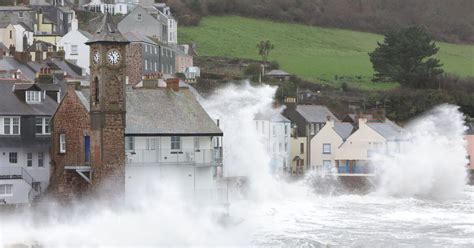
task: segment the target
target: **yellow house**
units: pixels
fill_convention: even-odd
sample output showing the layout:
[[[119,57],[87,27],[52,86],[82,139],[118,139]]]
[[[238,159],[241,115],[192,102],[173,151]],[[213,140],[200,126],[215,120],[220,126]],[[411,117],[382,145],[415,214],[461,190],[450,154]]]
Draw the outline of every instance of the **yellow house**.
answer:
[[[307,151],[306,150],[307,145],[307,141],[306,137],[297,137],[296,135],[292,135],[292,137],[290,137],[290,148],[291,154],[290,152],[291,166],[290,171],[292,175],[303,175],[305,172],[306,166],[305,166],[307,161],[305,161]]]
[[[336,154],[341,146],[351,134],[354,128],[352,124],[347,122],[336,122],[333,120],[328,120],[324,126],[311,140],[311,149],[310,153],[311,159],[311,169],[316,170],[324,170],[330,173],[334,167],[336,163]]]
[[[35,40],[39,40],[53,44],[53,45],[57,46],[59,41],[61,37],[57,32],[55,23],[44,15],[40,9],[36,14],[36,19],[37,21],[34,26],[35,33],[34,38]]]

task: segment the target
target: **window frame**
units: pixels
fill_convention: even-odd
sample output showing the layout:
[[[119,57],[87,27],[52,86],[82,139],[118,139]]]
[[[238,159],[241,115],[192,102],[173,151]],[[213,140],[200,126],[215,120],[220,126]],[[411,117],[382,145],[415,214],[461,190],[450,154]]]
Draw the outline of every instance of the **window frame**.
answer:
[[[37,157],[38,167],[43,168],[44,166],[44,152],[38,152]]]
[[[134,151],[135,149],[135,142],[134,137],[130,136],[126,136],[125,139],[125,150],[128,151]]]
[[[331,143],[323,143],[322,146],[322,154],[331,154],[332,152],[332,150]],[[327,147],[328,149],[328,150],[326,149]]]
[[[27,167],[33,167],[33,154],[34,153],[31,152],[27,153]]]
[[[38,135],[50,135],[51,133],[51,131],[49,125],[50,117],[36,117],[35,120],[35,134]],[[41,132],[38,132],[38,128],[42,129],[41,130]],[[42,123],[38,123],[38,120],[42,121],[40,122]]]
[[[0,196],[3,197],[9,196],[13,196],[13,184],[0,184]]]
[[[20,135],[21,133],[21,118],[16,116],[1,116],[0,119],[0,135]]]
[[[78,52],[78,45],[74,44],[71,44],[71,55],[76,55],[80,54]]]
[[[37,103],[41,103],[42,101],[42,96],[41,91],[35,91],[29,90],[25,92],[25,99],[27,103],[33,103],[33,104]]]
[[[181,136],[171,136],[170,139],[171,150],[174,151],[181,151],[182,146],[181,145],[182,141]]]
[[[9,152],[9,163],[12,164],[18,164],[18,152]]]
[[[59,136],[59,153],[64,154],[66,153],[67,149],[66,137],[65,133],[60,133]]]

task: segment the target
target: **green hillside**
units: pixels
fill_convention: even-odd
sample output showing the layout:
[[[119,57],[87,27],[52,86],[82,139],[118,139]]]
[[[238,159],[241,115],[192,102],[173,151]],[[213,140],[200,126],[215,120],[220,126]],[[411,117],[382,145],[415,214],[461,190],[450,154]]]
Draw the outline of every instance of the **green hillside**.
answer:
[[[275,44],[275,49],[270,53],[269,60],[278,60],[282,69],[306,79],[316,81],[322,81],[333,84],[341,84],[334,82],[335,75],[348,77],[349,85],[365,89],[384,89],[396,87],[396,83],[374,83],[370,82],[373,71],[368,55],[375,47],[377,41],[381,41],[384,37],[375,34],[343,30],[314,27],[296,24],[285,24],[234,16],[227,16],[223,17],[205,17],[198,27],[184,27],[180,28],[179,36],[180,42],[189,42],[193,41],[197,43],[199,55],[206,56],[217,56],[259,59],[257,52],[256,45],[260,40],[269,39]],[[474,45],[457,45],[439,42],[441,48],[438,56],[444,65],[445,71],[463,76],[474,76]]]

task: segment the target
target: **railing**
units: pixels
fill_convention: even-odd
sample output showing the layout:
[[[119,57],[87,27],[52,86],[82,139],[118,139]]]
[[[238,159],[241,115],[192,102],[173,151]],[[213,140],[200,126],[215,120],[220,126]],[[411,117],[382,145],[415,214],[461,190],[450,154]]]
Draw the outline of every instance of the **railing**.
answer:
[[[341,164],[338,168],[338,173],[345,174],[365,174],[372,173],[372,171],[370,167],[366,165],[353,165],[352,168],[352,172],[349,165],[345,165],[341,166]]]
[[[35,182],[34,178],[22,167],[15,167],[11,166],[7,167],[0,166],[0,179],[21,179],[28,183],[29,185],[33,187],[33,183]]]
[[[164,165],[167,164],[190,164],[198,166],[216,166],[222,164],[222,149],[184,149],[176,150],[168,149],[146,150],[135,149],[135,150],[126,152],[127,158],[127,164],[159,163]]]

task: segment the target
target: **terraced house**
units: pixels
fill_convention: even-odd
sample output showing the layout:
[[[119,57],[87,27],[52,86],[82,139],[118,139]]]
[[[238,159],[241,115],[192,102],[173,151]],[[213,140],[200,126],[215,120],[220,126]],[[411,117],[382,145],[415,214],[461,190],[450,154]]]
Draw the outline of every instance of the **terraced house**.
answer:
[[[50,132],[49,121],[57,106],[57,94],[59,86],[13,79],[2,78],[0,82],[0,204],[27,204],[48,187],[50,172],[50,158],[49,154],[50,140]]]

